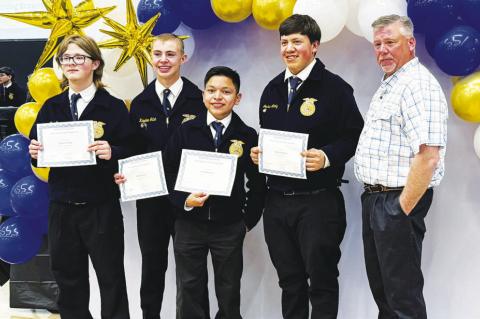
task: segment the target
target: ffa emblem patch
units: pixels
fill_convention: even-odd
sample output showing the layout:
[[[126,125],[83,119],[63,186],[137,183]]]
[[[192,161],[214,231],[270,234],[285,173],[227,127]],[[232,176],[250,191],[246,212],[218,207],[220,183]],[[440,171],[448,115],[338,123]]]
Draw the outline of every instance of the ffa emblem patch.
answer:
[[[94,138],[96,139],[101,138],[104,134],[103,124],[104,126],[106,123],[99,121],[94,121]]]
[[[9,93],[8,98],[11,100],[15,99],[14,98],[14,94],[13,93]]]
[[[305,116],[310,116],[314,114],[316,109],[315,105],[314,103],[319,100],[313,98],[303,98],[304,101],[301,106],[300,109],[301,114]]]
[[[267,112],[268,109],[278,109],[278,105],[276,104],[273,104],[269,105],[264,105],[262,106],[262,110],[263,112]]]
[[[187,122],[196,118],[196,115],[190,114],[182,114],[183,118],[184,117],[181,123],[183,124],[183,123]]]
[[[246,144],[242,141],[238,140],[230,140],[232,143],[229,148],[229,153],[233,155],[238,155],[236,156],[241,157],[243,154],[243,146],[241,145]]]

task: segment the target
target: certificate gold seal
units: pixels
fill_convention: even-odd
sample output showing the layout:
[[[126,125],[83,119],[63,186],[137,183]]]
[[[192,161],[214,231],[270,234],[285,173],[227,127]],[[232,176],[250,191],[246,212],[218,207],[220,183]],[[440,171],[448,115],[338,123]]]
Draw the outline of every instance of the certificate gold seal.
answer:
[[[241,157],[243,154],[243,144],[246,144],[242,141],[238,140],[231,140],[232,143],[229,148],[229,153],[233,155],[238,155],[236,156]]]
[[[314,114],[316,109],[316,107],[314,103],[319,100],[312,98],[304,98],[303,101],[304,101],[301,106],[300,109],[301,114],[305,116],[310,116]]]
[[[106,123],[99,121],[94,121],[94,138],[96,139],[101,138],[104,134],[103,124],[104,126]]]
[[[182,124],[191,120],[195,119],[196,117],[196,115],[190,114],[182,114],[183,117]]]

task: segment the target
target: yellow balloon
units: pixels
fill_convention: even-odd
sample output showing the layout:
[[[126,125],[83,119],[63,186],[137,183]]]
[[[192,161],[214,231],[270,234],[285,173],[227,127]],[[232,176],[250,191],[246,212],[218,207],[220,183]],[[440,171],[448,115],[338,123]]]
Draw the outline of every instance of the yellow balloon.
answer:
[[[31,95],[38,103],[42,104],[48,99],[62,92],[60,82],[56,76],[55,72],[53,68],[42,68],[35,71],[30,77],[27,84],[29,91]]]
[[[30,131],[42,106],[39,102],[28,102],[19,107],[16,112],[14,118],[15,127],[16,127],[19,133],[28,138],[29,137]]]
[[[234,23],[242,21],[248,17],[252,12],[252,0],[211,0],[212,9],[217,16],[223,21],[228,22]]]
[[[451,100],[452,106],[456,114],[461,118],[466,121],[473,122],[480,122],[480,71],[468,76],[458,81],[453,88],[451,94]]]
[[[48,182],[49,175],[50,169],[49,167],[34,167],[32,164],[31,168],[36,177],[45,182]]]
[[[282,22],[288,17],[293,14],[293,10],[296,0],[253,0],[252,12],[255,20],[261,27],[271,30],[277,30]]]

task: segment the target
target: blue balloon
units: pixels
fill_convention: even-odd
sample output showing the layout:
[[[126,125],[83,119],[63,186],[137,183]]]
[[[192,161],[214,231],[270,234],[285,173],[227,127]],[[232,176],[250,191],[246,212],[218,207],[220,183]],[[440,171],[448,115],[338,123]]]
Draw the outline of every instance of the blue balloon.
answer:
[[[140,22],[144,23],[148,21],[153,16],[160,12],[161,14],[152,32],[155,36],[163,33],[170,33],[177,29],[181,22],[180,18],[173,12],[171,8],[168,4],[166,0],[141,0],[137,7],[137,16]]]
[[[14,177],[18,179],[28,175],[32,174],[30,156],[28,151],[28,147],[30,143],[28,139],[19,134],[15,134],[8,136],[0,142],[0,161],[2,168],[6,170]]]
[[[15,214],[11,206],[10,197],[11,190],[14,185],[16,180],[11,176],[4,170],[0,170],[0,215],[5,216],[11,216],[15,215]]]
[[[471,27],[463,25],[454,27],[439,38],[434,49],[434,57],[437,64],[441,70],[450,75],[455,76],[463,76],[472,73],[480,64],[480,33]]]
[[[407,14],[411,19],[414,25],[415,32],[428,34],[429,32],[434,30],[441,26],[448,29],[456,24],[460,12],[460,8],[456,0],[409,0],[407,6]]]
[[[29,221],[20,217],[16,216],[8,219],[0,224],[0,259],[11,264],[16,264],[23,263],[29,260],[37,254],[42,244],[42,235],[33,227],[34,225]]]
[[[212,8],[210,0],[167,0],[168,5],[172,8],[175,14],[180,18],[182,22],[188,26],[193,29],[206,29],[222,21],[215,15]]]
[[[28,217],[22,216],[22,218],[28,219],[28,221],[32,223],[34,230],[40,233],[41,235],[48,234],[48,215],[42,215],[38,216]]]
[[[470,25],[474,27],[479,31],[480,31],[480,1],[478,0],[460,0],[461,14],[462,18]]]
[[[12,188],[10,196],[12,208],[19,216],[27,216],[31,217],[36,216],[44,216],[48,214],[49,196],[47,183],[41,181],[33,175],[29,175],[19,180]]]

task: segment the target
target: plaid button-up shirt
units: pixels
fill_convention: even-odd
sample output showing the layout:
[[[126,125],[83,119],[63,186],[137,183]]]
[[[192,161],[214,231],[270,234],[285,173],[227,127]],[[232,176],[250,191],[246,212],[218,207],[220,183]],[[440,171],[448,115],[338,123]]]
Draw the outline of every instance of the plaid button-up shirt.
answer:
[[[414,157],[419,151],[422,144],[440,147],[440,159],[429,186],[438,186],[444,174],[444,160],[447,138],[447,125],[448,111],[445,96],[438,82],[428,70],[419,62],[418,58],[414,58],[403,66],[392,75],[383,81],[373,97],[366,118],[365,125],[361,134],[357,148],[354,163],[355,175],[359,181],[369,184],[379,184],[389,187],[397,187],[404,186]]]

